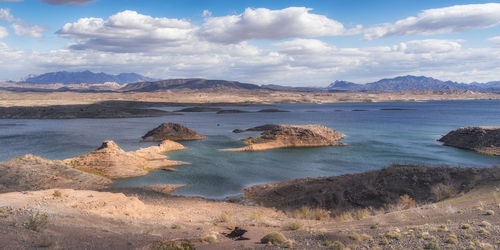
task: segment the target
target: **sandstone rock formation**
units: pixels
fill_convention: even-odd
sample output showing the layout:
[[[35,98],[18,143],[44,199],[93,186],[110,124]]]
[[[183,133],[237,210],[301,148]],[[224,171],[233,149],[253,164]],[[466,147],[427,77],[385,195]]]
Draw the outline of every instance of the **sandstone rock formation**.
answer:
[[[168,160],[166,156],[161,154],[165,152],[183,149],[183,146],[175,142],[166,140],[159,145],[140,149],[133,152],[126,152],[122,149],[113,141],[107,141],[103,142],[102,146],[96,150],[87,154],[73,158],[64,160],[63,162],[77,169],[87,172],[114,179],[145,175],[150,171],[166,167],[184,164],[183,162],[173,161]]]
[[[336,146],[347,145],[338,141],[346,136],[325,126],[312,124],[310,125],[282,125],[269,124],[245,130],[235,130],[232,132],[239,133],[249,131],[264,131],[259,137],[250,137],[242,140],[249,145],[241,148],[229,149],[224,149],[224,151],[258,151],[276,148],[293,147],[303,147],[326,146]]]
[[[152,130],[146,133],[142,138],[142,142],[158,141],[169,140],[177,141],[188,140],[196,140],[205,139],[206,137],[187,127],[180,124],[174,123],[164,123]]]
[[[59,161],[49,160],[30,154],[8,160],[0,163],[0,192],[24,191],[31,190],[37,190],[53,188],[91,189],[101,189],[112,182],[110,179],[104,177],[86,173],[68,166]]]
[[[500,156],[500,127],[467,127],[454,130],[439,139],[445,146],[451,146],[459,148],[467,149],[472,150],[484,154]]]

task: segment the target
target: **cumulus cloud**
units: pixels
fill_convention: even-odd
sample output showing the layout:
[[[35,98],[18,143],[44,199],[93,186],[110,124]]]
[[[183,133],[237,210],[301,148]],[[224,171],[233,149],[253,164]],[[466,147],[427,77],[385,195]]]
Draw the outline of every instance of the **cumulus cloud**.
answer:
[[[342,35],[347,31],[342,24],[323,15],[319,15],[310,13],[312,9],[303,7],[291,7],[279,10],[272,10],[264,8],[253,9],[248,7],[242,14],[236,15],[217,17],[211,17],[206,19],[199,32],[200,36],[212,42],[231,43],[237,43],[242,41],[255,39],[278,40],[296,37],[313,37]]]
[[[4,37],[8,36],[8,31],[5,27],[1,26],[0,27],[0,39],[4,38]]]
[[[393,36],[422,35],[428,35],[467,31],[477,29],[492,27],[500,24],[500,3],[489,3],[485,4],[479,4],[459,5],[442,8],[424,10],[415,17],[410,17],[398,21],[394,23],[389,23],[369,28],[365,30],[364,39],[370,39]]]
[[[315,39],[293,39],[295,40],[287,41],[275,44],[279,48],[280,52],[283,52],[288,54],[292,54],[315,53],[324,53],[329,51],[333,48],[329,46],[329,45],[322,41]]]
[[[6,9],[0,8],[0,21],[5,21],[10,22],[14,20],[14,18],[10,12],[10,9]]]
[[[76,43],[70,47],[74,49],[92,49],[105,51],[124,52],[139,52],[152,51],[163,47],[176,46],[183,42],[192,38],[195,27],[189,22],[185,20],[164,18],[155,18],[140,14],[134,11],[127,10],[111,16],[106,20],[99,18],[82,18],[73,23],[67,23],[56,33],[63,37],[76,39]]]
[[[40,0],[40,1],[55,5],[73,5],[80,6],[85,5],[90,2],[95,1],[93,0]]]

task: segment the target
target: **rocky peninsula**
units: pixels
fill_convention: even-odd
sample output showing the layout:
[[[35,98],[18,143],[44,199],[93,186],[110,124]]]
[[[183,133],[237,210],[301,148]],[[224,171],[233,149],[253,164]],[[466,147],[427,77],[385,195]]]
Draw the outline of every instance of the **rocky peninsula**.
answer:
[[[500,156],[500,127],[489,127],[486,126],[482,127],[470,127],[460,128],[452,131],[437,140],[443,142],[443,145],[448,146],[471,150],[480,153],[490,155]]]
[[[146,148],[142,148],[136,151],[130,152],[126,152],[122,149],[113,141],[106,141],[96,150],[87,154],[72,158],[61,161],[76,169],[106,177],[113,179],[122,178],[145,175],[153,170],[185,164],[184,162],[174,161],[168,160],[166,155],[161,154],[166,152],[184,149],[182,145],[172,141],[166,140],[157,146],[153,146]]]
[[[269,124],[243,130],[235,130],[232,132],[239,133],[250,131],[264,131],[260,136],[241,139],[249,145],[241,148],[227,149],[222,149],[225,151],[258,151],[278,148],[293,147],[305,147],[328,146],[342,146],[347,144],[338,141],[345,137],[345,135],[324,126],[315,124],[305,125],[286,125]]]
[[[206,137],[187,127],[183,125],[169,122],[170,123],[164,123],[157,127],[152,130],[148,131],[142,138],[142,142],[160,141],[167,140],[179,141],[192,140],[198,140],[205,139]]]

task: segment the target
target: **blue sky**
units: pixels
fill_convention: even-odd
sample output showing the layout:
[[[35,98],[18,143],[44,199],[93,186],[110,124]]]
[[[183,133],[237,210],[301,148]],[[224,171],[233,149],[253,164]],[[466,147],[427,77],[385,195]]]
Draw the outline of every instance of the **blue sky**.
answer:
[[[364,82],[401,75],[413,74],[463,82],[500,80],[500,3],[488,1],[363,1],[342,0],[324,1],[299,0],[263,1],[212,1],[190,0],[179,1],[127,0],[0,0],[0,79],[19,79],[27,75],[62,70],[72,71],[89,70],[108,73],[135,72],[157,78],[198,77],[234,80],[264,84],[278,84],[300,86],[323,86],[338,79],[359,82]]]

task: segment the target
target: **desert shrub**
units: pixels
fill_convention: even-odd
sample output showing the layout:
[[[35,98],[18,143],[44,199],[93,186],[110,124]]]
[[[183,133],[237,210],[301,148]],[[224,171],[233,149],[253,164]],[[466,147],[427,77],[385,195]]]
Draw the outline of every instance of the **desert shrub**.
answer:
[[[407,194],[400,196],[400,198],[399,205],[401,209],[408,209],[416,207],[416,203],[414,199],[412,198]]]
[[[204,240],[209,243],[213,243],[217,242],[217,239],[215,235],[210,235],[206,236]]]
[[[491,233],[484,228],[480,228],[479,231],[480,234],[482,235],[489,236]]]
[[[46,214],[35,213],[37,214],[32,215],[28,221],[25,225],[26,228],[34,231],[39,232],[45,228],[47,226],[48,222],[48,215]]]
[[[465,211],[462,209],[458,209],[460,210],[457,210],[458,215],[459,214],[463,214]]]
[[[462,224],[461,227],[461,229],[470,229],[471,227],[471,225],[469,224]]]
[[[62,197],[62,193],[58,190],[54,190],[53,195],[53,196],[57,198]]]
[[[364,234],[361,234],[361,237],[363,241],[367,241],[372,239],[372,237],[370,235],[366,234],[362,233]]]
[[[299,221],[294,221],[292,222],[286,226],[286,228],[287,230],[294,231],[299,229],[303,227],[303,224]]]
[[[456,235],[455,234],[451,234],[446,238],[445,243],[451,244],[455,244],[458,243],[458,240]]]
[[[500,204],[500,201],[497,195],[497,193],[495,190],[492,194],[493,199],[495,203],[496,204]]]
[[[224,211],[217,217],[216,222],[223,223],[232,223],[233,221],[233,216],[229,213],[231,212],[225,211]]]
[[[490,223],[486,221],[482,221],[479,225],[479,226],[484,227],[489,227],[492,225]]]
[[[291,240],[287,240],[289,241],[286,241],[283,245],[284,248],[293,248],[293,242]]]
[[[356,232],[352,232],[348,237],[352,240],[359,241],[361,238],[361,236]]]
[[[371,216],[371,214],[369,210],[367,209],[362,209],[354,211],[352,217],[357,220],[359,220],[367,218]]]
[[[400,234],[399,230],[393,229],[395,230],[392,230],[386,233],[385,236],[391,239],[398,239],[398,241],[401,237],[401,232]]]
[[[268,234],[261,239],[261,243],[266,244],[271,243],[269,244],[275,245],[279,245],[287,241],[286,237],[282,234],[278,232],[273,232]]]
[[[491,215],[492,216],[496,213],[492,210],[487,210],[486,213],[486,215]]]
[[[379,245],[388,245],[389,243],[388,239],[384,237],[380,239],[382,240],[379,241]]]
[[[378,224],[372,224],[370,227],[370,229],[378,229]]]
[[[450,197],[456,194],[456,191],[454,187],[452,186],[445,185],[441,183],[439,183],[433,187],[431,191],[433,194],[436,201],[440,201]]]
[[[152,250],[194,250],[197,248],[190,242],[182,242],[180,245],[175,242],[171,241],[161,241],[163,242],[159,242],[153,245]]]
[[[352,215],[348,212],[342,212],[344,213],[337,214],[334,218],[334,220],[340,222],[351,221],[353,220]]]
[[[439,245],[435,242],[433,241],[429,241],[431,242],[427,242],[424,247],[424,249],[438,250],[440,249]]]
[[[6,218],[10,216],[11,215],[11,211],[7,208],[1,207],[0,210],[0,218]]]
[[[301,219],[316,220],[329,219],[330,217],[330,212],[324,209],[318,208],[311,208],[307,206],[303,206],[299,209],[297,209],[292,212],[292,217]]]
[[[332,245],[326,245],[330,248],[336,250],[343,250],[345,247],[343,243],[339,241],[334,241],[334,242],[330,244]]]

